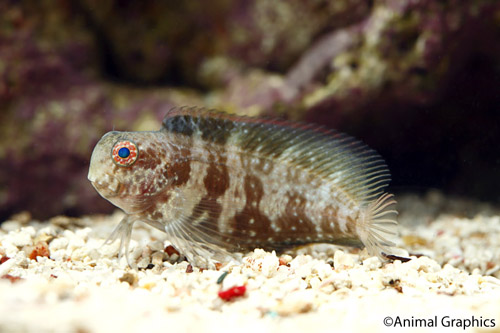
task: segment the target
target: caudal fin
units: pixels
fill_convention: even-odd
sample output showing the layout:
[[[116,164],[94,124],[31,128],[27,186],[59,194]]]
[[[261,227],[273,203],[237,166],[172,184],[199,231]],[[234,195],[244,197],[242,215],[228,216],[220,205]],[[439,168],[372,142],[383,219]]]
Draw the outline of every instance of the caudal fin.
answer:
[[[391,252],[390,247],[396,245],[389,239],[397,235],[397,222],[396,217],[398,213],[393,207],[396,203],[392,194],[385,193],[371,203],[366,207],[358,224],[357,229],[361,240],[371,255],[376,255],[382,259],[386,259],[383,254],[390,254]]]

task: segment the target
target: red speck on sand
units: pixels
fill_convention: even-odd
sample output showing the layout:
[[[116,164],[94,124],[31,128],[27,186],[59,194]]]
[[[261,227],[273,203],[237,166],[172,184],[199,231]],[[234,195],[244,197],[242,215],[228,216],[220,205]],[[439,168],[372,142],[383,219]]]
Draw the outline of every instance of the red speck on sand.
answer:
[[[246,291],[246,287],[247,286],[244,285],[240,286],[236,286],[223,291],[219,291],[218,295],[221,299],[225,301],[229,301],[236,297],[239,297],[244,295]]]

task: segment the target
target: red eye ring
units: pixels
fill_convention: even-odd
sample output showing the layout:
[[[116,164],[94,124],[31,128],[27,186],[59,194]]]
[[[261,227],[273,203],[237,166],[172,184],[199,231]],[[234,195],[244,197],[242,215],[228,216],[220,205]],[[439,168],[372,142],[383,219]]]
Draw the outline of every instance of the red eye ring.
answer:
[[[124,141],[120,141],[115,144],[112,150],[112,156],[114,163],[120,166],[124,166],[124,167],[132,165],[137,159],[138,155],[138,149],[136,144],[131,141],[125,140]]]

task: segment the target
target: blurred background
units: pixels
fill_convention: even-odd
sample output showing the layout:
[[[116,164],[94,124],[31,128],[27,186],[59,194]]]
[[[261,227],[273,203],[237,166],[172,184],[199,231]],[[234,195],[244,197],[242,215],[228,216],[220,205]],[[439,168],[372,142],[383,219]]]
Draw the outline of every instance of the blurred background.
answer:
[[[500,198],[500,2],[496,0],[257,0],[167,1],[99,0],[51,0],[29,1],[0,0],[0,222],[15,212],[28,211],[40,219],[60,214],[75,215],[111,212],[114,208],[98,195],[86,179],[91,151],[101,136],[109,130],[157,130],[167,110],[174,106],[197,105],[222,109],[232,113],[252,115],[273,115],[325,125],[353,135],[377,150],[386,159],[392,172],[391,191],[398,193],[424,193],[435,188],[447,195],[476,199],[497,204]]]

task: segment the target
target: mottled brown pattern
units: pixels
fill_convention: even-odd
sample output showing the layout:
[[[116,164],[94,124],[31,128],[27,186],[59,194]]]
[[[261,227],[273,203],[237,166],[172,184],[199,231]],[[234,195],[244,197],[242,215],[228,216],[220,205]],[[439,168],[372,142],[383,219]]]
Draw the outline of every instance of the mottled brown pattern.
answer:
[[[193,223],[198,228],[203,228],[206,234],[212,237],[217,237],[218,229],[217,224],[222,212],[222,205],[216,201],[217,199],[222,196],[229,187],[229,176],[227,168],[223,163],[218,164],[214,162],[215,158],[212,155],[210,159],[212,161],[207,167],[207,172],[203,180],[206,192],[206,195],[197,203],[188,219],[189,223]]]
[[[203,197],[194,208],[190,218],[193,222],[198,220],[202,217],[205,212],[207,213],[206,217],[209,221],[210,223],[215,220],[219,217],[222,209],[222,207],[217,203],[215,198],[207,197]],[[201,225],[204,222],[200,222]],[[205,221],[206,224],[208,221]]]
[[[321,211],[321,216],[320,225],[322,230],[325,235],[340,234],[338,235],[342,234],[342,232],[339,225],[337,221],[338,217],[338,210],[336,206],[332,205],[329,206],[329,207],[322,212]]]
[[[229,186],[229,176],[227,168],[225,164],[219,163],[211,162],[208,167],[207,173],[204,179],[204,183],[206,191],[208,196],[213,198],[217,198],[223,195]]]
[[[250,170],[256,174],[267,176],[272,172],[274,167],[273,162],[270,158],[263,158],[248,154],[240,154],[239,158],[242,166],[246,170]]]
[[[156,209],[154,209],[150,215],[149,215],[152,220],[160,220],[164,218],[163,214],[160,210]]]
[[[169,185],[177,187],[186,184],[190,178],[191,168],[191,158],[189,149],[183,149],[178,151],[175,158],[173,158],[171,163],[167,164],[165,174],[168,180]]]
[[[256,164],[255,161],[252,165],[254,170],[260,174],[268,176],[272,172],[274,165],[273,161],[269,158],[258,158]]]
[[[265,237],[272,237],[276,233],[270,228],[271,221],[266,215],[262,213],[259,207],[264,193],[262,183],[259,178],[253,175],[246,175],[243,182],[243,187],[246,199],[246,204],[242,211],[236,214],[230,222],[230,225],[234,232],[233,236],[241,239],[242,242],[246,242],[252,244],[261,244]]]
[[[201,131],[201,135],[203,140],[212,142],[217,144],[224,145],[227,141],[231,135],[231,131],[234,127],[234,123],[224,120],[208,118],[195,118],[194,121],[198,126],[199,130]],[[224,130],[220,131],[222,127]]]
[[[287,230],[282,234],[292,234],[301,236],[305,235],[313,237],[316,237],[317,232],[316,231],[314,222],[312,222],[305,212],[305,205],[307,201],[303,196],[297,193],[294,193],[289,196],[288,202],[282,216],[278,220],[278,224],[282,229]],[[293,226],[295,230],[291,232]]]
[[[190,221],[194,222],[197,228],[203,228],[205,233],[213,237],[217,235],[217,231],[216,224],[221,214],[222,210],[222,206],[218,203],[217,203],[215,198],[207,197],[203,197],[194,209],[192,214],[189,218]]]
[[[239,199],[243,197],[244,195],[244,190],[239,187],[235,189],[234,196],[235,199]]]
[[[258,210],[259,205],[264,193],[263,188],[263,184],[259,178],[251,174],[247,174],[244,179],[243,183],[244,185],[244,189],[247,202],[247,206],[248,205],[252,206],[252,203],[255,203],[255,210]]]
[[[373,224],[383,225],[387,218],[378,211],[391,204],[390,196],[384,196],[380,202],[372,202],[389,179],[384,162],[377,154],[354,139],[341,135],[331,135],[319,127],[269,119],[239,117],[192,108],[169,112],[165,119],[163,130],[156,132],[110,132],[94,148],[89,176],[99,193],[129,214],[122,223],[122,239],[128,238],[132,221],[142,220],[154,227],[168,232],[190,261],[197,256],[206,256],[207,248],[217,255],[226,255],[222,249],[251,249],[257,247],[280,250],[296,245],[317,242],[330,242],[352,244],[354,240],[368,245],[372,253],[377,252],[384,239],[373,230],[380,230],[380,225],[371,230]],[[117,140],[131,140],[140,149],[137,161],[132,165],[124,167],[115,165],[110,154]],[[365,220],[367,208],[378,212],[378,221]]]
[[[154,198],[157,203],[162,204],[166,203],[168,202],[170,198],[170,194],[166,191],[162,191]]]
[[[351,236],[356,237],[357,233],[356,229],[357,221],[357,215],[354,219],[352,216],[347,216],[347,222],[346,224],[347,228],[347,232],[346,234]]]
[[[190,123],[191,117],[185,116],[176,116],[174,117],[169,117],[164,119],[163,124],[164,129],[170,132],[172,132],[182,134],[187,136],[191,136],[192,135],[194,131],[193,130],[192,124]]]
[[[163,125],[166,130],[184,135],[190,137],[194,136],[192,134],[200,135],[203,140],[222,145],[226,143],[228,139],[231,135],[231,131],[234,127],[234,123],[223,119],[219,119],[202,117],[194,117],[183,115],[179,116],[175,116],[167,118],[163,121]]]
[[[161,156],[158,150],[150,147],[143,149],[139,148],[139,153],[137,161],[131,166],[137,169],[144,169],[142,170],[154,169],[162,163]]]

